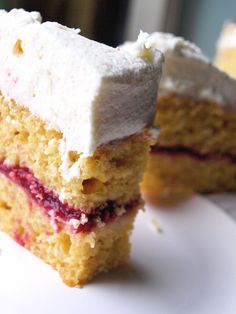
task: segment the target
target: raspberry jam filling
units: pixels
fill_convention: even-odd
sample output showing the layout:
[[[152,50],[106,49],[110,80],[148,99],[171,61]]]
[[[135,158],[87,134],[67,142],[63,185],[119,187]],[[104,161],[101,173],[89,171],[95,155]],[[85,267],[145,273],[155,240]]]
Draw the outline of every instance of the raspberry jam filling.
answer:
[[[9,166],[0,161],[0,172],[3,174],[13,182],[23,188],[30,198],[38,205],[43,208],[45,213],[52,219],[54,227],[59,231],[61,223],[68,223],[71,227],[72,232],[89,232],[93,228],[97,226],[101,226],[115,219],[120,214],[117,210],[119,207],[116,202],[108,200],[105,204],[93,210],[89,213],[85,213],[80,209],[73,206],[65,202],[61,202],[58,196],[52,191],[43,186],[43,185],[33,174],[27,167],[13,166]],[[132,210],[137,208],[139,202],[136,200],[128,203],[122,206],[122,211],[119,211],[122,215]]]
[[[204,160],[215,159],[226,159],[233,163],[236,163],[236,156],[232,154],[226,153],[218,153],[220,154],[214,153],[206,153],[199,151],[198,151],[193,148],[180,145],[172,146],[166,146],[156,145],[151,147],[151,153],[165,154],[174,155],[188,155],[196,159],[204,161]]]

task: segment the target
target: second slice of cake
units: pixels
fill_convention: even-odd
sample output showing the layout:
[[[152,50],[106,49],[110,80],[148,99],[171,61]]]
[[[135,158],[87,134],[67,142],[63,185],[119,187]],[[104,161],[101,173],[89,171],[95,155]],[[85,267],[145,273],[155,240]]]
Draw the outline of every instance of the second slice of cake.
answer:
[[[181,197],[186,194],[198,192],[236,191],[236,81],[213,65],[203,54],[198,47],[182,38],[171,34],[159,33],[148,34],[142,32],[137,43],[126,44],[124,48],[130,51],[135,51],[143,41],[147,49],[156,48],[163,52],[165,59],[157,103],[157,112],[154,125],[159,129],[159,135],[156,144],[152,147],[147,170],[142,185],[143,193],[152,199],[167,198],[174,196]]]
[[[79,35],[77,30],[67,28],[56,23],[47,22],[42,24],[40,15],[35,12],[28,13],[22,10],[14,10],[10,12],[0,11],[0,39],[1,43],[0,60],[0,118],[0,229],[12,236],[15,240],[58,270],[65,283],[71,286],[82,285],[98,273],[110,269],[127,261],[130,249],[129,236],[137,210],[142,205],[139,192],[139,186],[146,164],[149,149],[150,139],[148,128],[152,123],[155,111],[155,102],[157,94],[157,84],[160,77],[162,57],[158,51],[150,50],[149,59],[135,57],[124,51],[106,46],[87,39]]]

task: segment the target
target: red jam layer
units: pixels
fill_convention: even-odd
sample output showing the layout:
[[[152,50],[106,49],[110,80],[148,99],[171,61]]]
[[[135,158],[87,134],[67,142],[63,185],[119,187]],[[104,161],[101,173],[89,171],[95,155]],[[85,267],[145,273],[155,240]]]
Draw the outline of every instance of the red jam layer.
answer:
[[[235,164],[236,160],[236,156],[232,154],[226,153],[222,154],[221,152],[220,154],[214,153],[206,153],[198,151],[193,148],[179,145],[175,146],[162,146],[156,145],[151,148],[151,153],[165,154],[172,155],[188,155],[192,157],[193,158],[204,161],[204,160],[217,159],[226,159]]]
[[[33,174],[27,167],[13,166],[9,166],[0,161],[0,172],[3,174],[13,182],[22,187],[27,194],[30,200],[32,200],[43,209],[46,214],[53,220],[53,224],[58,231],[59,231],[61,223],[69,223],[73,218],[81,222],[81,216],[84,223],[80,223],[78,226],[71,226],[73,232],[77,233],[80,232],[88,232],[97,225],[97,222],[105,224],[115,219],[117,216],[116,210],[118,206],[115,201],[108,200],[104,205],[94,209],[89,213],[85,213],[80,209],[68,204],[68,203],[60,201],[59,196],[52,191],[46,188]],[[138,207],[138,200],[135,200],[123,205],[126,213]]]

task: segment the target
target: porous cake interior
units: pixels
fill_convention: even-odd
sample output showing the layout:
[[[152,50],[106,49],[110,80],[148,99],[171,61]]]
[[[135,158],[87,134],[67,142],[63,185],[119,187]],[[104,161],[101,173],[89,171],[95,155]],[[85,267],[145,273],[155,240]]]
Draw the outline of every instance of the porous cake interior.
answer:
[[[173,94],[171,95],[161,96],[158,101],[158,112],[156,117],[155,124],[160,127],[160,133],[157,143],[152,147],[149,160],[148,168],[145,174],[142,186],[144,193],[159,194],[166,196],[177,193],[189,193],[195,191],[201,192],[220,191],[231,191],[236,189],[236,142],[234,134],[236,134],[236,119],[235,110],[223,107],[211,101],[195,100]]]
[[[57,270],[65,283],[70,286],[82,285],[92,278],[96,274],[107,270],[127,262],[129,255],[130,248],[129,241],[129,235],[132,229],[134,218],[136,214],[136,208],[120,218],[108,223],[105,228],[102,226],[94,228],[91,232],[85,233],[73,233],[69,225],[61,224],[61,229],[56,232],[52,222],[44,213],[42,209],[29,199],[25,192],[16,185],[8,180],[5,176],[0,175],[0,230],[6,232],[20,244],[48,263]]]
[[[9,12],[0,9],[0,32],[1,42],[0,65],[1,70],[0,83],[0,228],[8,233],[23,246],[31,251],[58,270],[65,282],[71,286],[84,284],[99,272],[108,270],[127,261],[129,250],[129,235],[137,210],[143,206],[139,186],[146,167],[152,135],[149,129],[155,114],[155,104],[163,60],[162,54],[157,50],[147,48],[138,38],[138,51],[128,51],[120,47],[116,49],[81,36],[78,29],[71,29],[57,23],[43,22],[39,12],[27,12],[22,9],[14,9]]]
[[[138,134],[119,141],[105,145],[97,149],[92,157],[81,158],[80,167],[80,175],[67,181],[63,176],[60,169],[62,162],[60,147],[62,135],[59,131],[51,128],[39,118],[31,114],[29,110],[11,100],[6,100],[1,95],[0,100],[0,136],[1,140],[0,157],[0,229],[8,233],[23,246],[31,251],[58,270],[63,280],[70,286],[82,285],[98,273],[114,267],[127,261],[129,253],[129,236],[137,210],[141,205],[139,186],[147,161],[149,146],[147,135],[142,132]],[[76,152],[72,151],[67,154],[72,166],[80,157]]]
[[[29,168],[33,173],[47,188],[51,189],[56,193],[65,201],[76,206],[85,211],[88,211],[99,206],[108,200],[116,201],[119,204],[124,204],[139,195],[139,189],[138,185],[141,180],[148,153],[148,142],[143,133],[135,135],[123,140],[108,144],[96,150],[93,156],[85,158],[80,157],[77,152],[73,151],[68,152],[68,159],[71,166],[80,159],[80,175],[68,180],[64,179],[60,169],[62,162],[59,145],[63,135],[58,131],[49,127],[41,120],[37,117],[31,114],[29,110],[17,104],[13,101],[6,101],[1,95],[0,100],[0,114],[1,118],[0,131],[1,144],[0,151],[0,160],[12,165],[17,165]]]

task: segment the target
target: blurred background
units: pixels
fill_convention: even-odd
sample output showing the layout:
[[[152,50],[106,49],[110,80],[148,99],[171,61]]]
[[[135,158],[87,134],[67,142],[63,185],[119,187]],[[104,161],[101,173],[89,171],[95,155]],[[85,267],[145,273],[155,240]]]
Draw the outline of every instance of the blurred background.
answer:
[[[213,57],[217,38],[225,21],[236,21],[236,0],[129,0],[25,0],[0,0],[0,8],[8,9],[17,8],[23,8],[27,10],[35,10],[40,11],[45,20],[56,21],[71,27],[80,28],[82,34],[92,39],[108,44],[112,46],[116,46],[126,40],[134,40],[136,39],[140,29],[147,32],[160,31],[166,31],[181,35],[197,44],[209,57]]]

